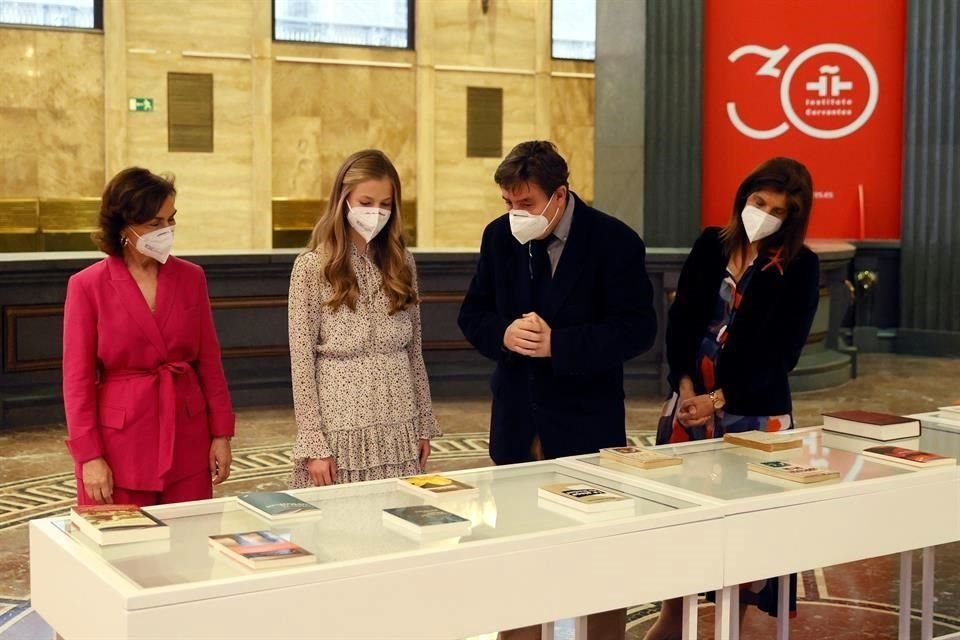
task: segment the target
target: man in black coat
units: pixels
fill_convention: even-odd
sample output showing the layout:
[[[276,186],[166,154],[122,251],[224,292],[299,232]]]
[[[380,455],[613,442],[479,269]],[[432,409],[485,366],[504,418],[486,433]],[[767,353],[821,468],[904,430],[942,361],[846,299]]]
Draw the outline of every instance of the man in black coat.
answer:
[[[518,144],[498,167],[494,176],[510,212],[492,221],[484,231],[477,269],[459,314],[459,326],[474,348],[497,363],[491,382],[493,397],[489,455],[498,465],[595,452],[601,448],[626,444],[623,378],[623,363],[649,349],[656,337],[656,317],[652,302],[652,288],[645,269],[645,246],[637,234],[621,221],[590,207],[569,190],[567,164],[551,142],[534,141]]]
[[[567,164],[550,141],[529,141],[516,146],[498,167],[494,178],[510,211],[489,224],[484,231],[478,265],[457,320],[465,336],[478,351],[497,363],[490,385],[493,393],[490,444],[490,457],[499,465],[595,452],[601,448],[626,445],[623,363],[649,349],[656,337],[656,317],[652,302],[652,288],[645,269],[645,246],[637,234],[624,223],[590,207],[569,190]],[[588,616],[588,638],[624,638],[625,609]],[[539,626],[502,632],[501,640],[539,640]]]

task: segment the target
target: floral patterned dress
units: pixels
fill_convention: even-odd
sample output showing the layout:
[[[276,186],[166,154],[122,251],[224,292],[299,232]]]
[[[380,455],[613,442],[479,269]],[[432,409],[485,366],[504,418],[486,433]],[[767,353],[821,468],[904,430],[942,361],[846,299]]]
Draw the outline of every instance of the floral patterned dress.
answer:
[[[290,484],[292,488],[313,486],[306,466],[310,459],[332,457],[336,458],[338,483],[397,477],[420,473],[418,442],[441,434],[433,413],[426,368],[423,361],[419,304],[391,315],[380,270],[368,255],[360,253],[351,243],[351,263],[360,289],[355,311],[343,305],[335,311],[324,303],[332,297],[333,289],[322,273],[324,260],[318,251],[299,255],[292,270],[289,297],[289,336],[297,435],[293,450],[294,468]],[[405,257],[413,272],[415,291],[417,287],[416,266],[409,251]]]

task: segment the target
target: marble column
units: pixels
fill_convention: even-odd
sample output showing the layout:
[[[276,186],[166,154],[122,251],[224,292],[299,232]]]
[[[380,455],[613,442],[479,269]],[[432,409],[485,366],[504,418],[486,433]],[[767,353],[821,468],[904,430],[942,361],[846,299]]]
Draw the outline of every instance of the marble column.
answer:
[[[126,0],[116,0],[103,3],[104,46],[103,53],[104,116],[104,159],[105,179],[107,180],[127,166],[127,65]]]
[[[251,68],[252,88],[252,143],[251,244],[253,248],[272,248],[272,71],[273,67],[272,52],[272,3],[268,0],[257,0],[254,4],[252,32],[252,64]]]
[[[609,0],[597,2],[597,41],[595,71],[595,189],[594,203],[597,208],[619,218],[643,235],[644,227],[644,98],[646,53],[645,49],[647,0]]]
[[[703,34],[704,0],[640,1],[613,0],[598,3],[596,103],[596,199],[597,205],[624,220],[641,233],[649,247],[690,247],[700,230]]]

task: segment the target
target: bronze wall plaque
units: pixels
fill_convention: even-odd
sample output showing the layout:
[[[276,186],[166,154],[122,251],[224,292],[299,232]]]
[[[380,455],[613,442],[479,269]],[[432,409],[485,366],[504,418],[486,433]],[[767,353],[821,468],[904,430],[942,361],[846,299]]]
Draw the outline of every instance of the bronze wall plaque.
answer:
[[[214,141],[213,74],[182,73],[168,72],[168,151],[173,152],[199,152],[212,153],[214,149]]]
[[[503,88],[467,87],[467,157],[491,157],[498,158],[502,156],[503,118]]]

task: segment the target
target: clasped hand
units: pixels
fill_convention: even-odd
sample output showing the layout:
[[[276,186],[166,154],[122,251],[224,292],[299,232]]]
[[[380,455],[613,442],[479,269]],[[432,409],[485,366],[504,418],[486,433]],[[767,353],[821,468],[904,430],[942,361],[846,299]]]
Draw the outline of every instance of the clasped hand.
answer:
[[[511,323],[505,331],[503,342],[504,347],[510,351],[529,357],[540,358],[546,358],[551,356],[551,327],[537,314],[533,312],[525,314]]]

